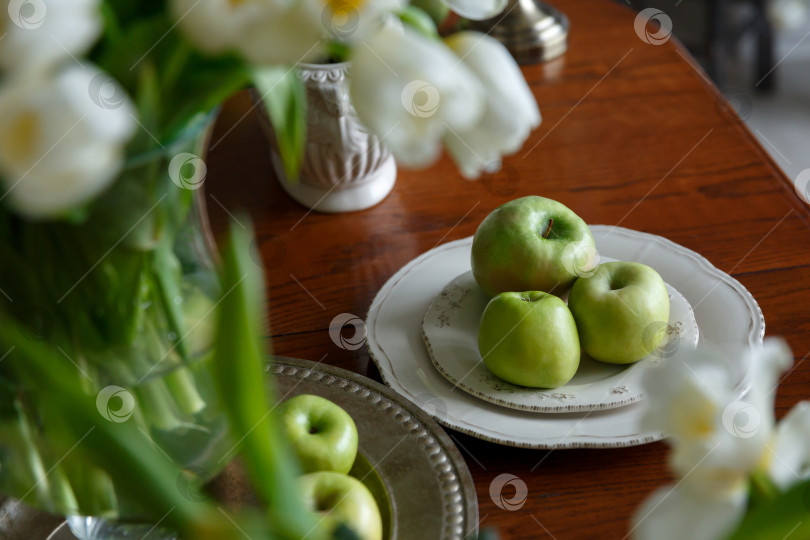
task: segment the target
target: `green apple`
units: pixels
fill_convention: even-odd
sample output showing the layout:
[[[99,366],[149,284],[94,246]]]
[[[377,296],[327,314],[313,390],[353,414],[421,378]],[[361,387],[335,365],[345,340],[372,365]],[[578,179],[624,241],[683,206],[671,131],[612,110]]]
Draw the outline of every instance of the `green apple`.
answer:
[[[496,376],[510,383],[529,387],[556,388],[565,384],[575,375],[580,362],[580,346],[576,325],[571,313],[563,301],[556,296],[542,292],[505,292],[494,297],[487,305],[481,319],[478,337],[479,350],[485,364]]]
[[[571,290],[568,305],[576,322],[583,350],[594,359],[609,363],[624,364],[636,362],[653,352],[664,335],[659,332],[650,333],[648,329],[653,325],[668,324],[670,305],[668,292],[663,280],[655,270],[646,265],[634,262],[617,262],[602,263],[592,276],[578,279]]]
[[[568,290],[576,278],[593,270],[596,256],[594,240],[585,222],[563,204],[553,200],[537,196],[528,196],[507,202],[490,213],[478,227],[473,240],[471,261],[473,274],[480,287],[490,298],[501,292],[514,291],[542,291],[560,295]]]
[[[335,472],[321,471],[301,476],[297,481],[305,505],[312,511],[320,515],[325,529],[332,533],[341,525],[349,528],[361,540],[382,540],[382,522],[380,512],[374,497],[365,485],[353,477]]]
[[[350,471],[357,454],[358,444],[358,434],[355,423],[349,414],[335,403],[316,395],[302,394],[289,399],[280,405],[281,424],[298,457],[304,472],[331,471],[345,474]]]

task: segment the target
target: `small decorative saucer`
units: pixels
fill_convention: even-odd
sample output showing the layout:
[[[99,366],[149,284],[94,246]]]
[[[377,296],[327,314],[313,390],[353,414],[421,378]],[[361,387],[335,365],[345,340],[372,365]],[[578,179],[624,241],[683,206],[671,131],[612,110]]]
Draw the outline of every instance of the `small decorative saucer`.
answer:
[[[667,283],[671,306],[669,322],[665,330],[662,322],[660,332],[666,331],[665,341],[647,357],[631,365],[617,365],[598,362],[583,354],[578,371],[569,383],[557,389],[542,389],[519,386],[499,379],[484,364],[478,349],[477,337],[480,318],[489,300],[477,284],[471,272],[465,272],[446,285],[427,310],[422,325],[423,336],[433,364],[441,374],[458,388],[479,398],[505,407],[534,412],[553,413],[588,411],[614,408],[634,403],[643,399],[641,379],[647,367],[655,364],[682,345],[696,346],[698,342],[698,327],[691,307],[685,297]]]

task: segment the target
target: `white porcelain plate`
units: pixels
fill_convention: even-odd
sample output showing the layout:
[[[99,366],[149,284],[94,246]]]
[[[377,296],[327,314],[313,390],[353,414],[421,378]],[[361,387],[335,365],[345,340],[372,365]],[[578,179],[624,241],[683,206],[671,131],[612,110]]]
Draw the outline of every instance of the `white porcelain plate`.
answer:
[[[520,386],[501,380],[486,367],[479,352],[477,340],[479,321],[489,299],[478,286],[470,270],[449,282],[432,302],[425,315],[422,327],[423,335],[432,363],[445,378],[460,389],[482,399],[505,407],[528,411],[550,413],[575,412],[609,409],[635,403],[644,398],[640,380],[647,367],[655,364],[682,345],[696,346],[698,342],[698,329],[692,309],[685,297],[667,283],[670,300],[670,317],[667,325],[652,326],[650,339],[658,332],[666,331],[664,340],[652,354],[631,365],[617,365],[598,362],[583,354],[576,374],[570,382],[556,389],[542,389]],[[613,260],[602,256],[601,263]]]
[[[372,358],[389,386],[412,401],[447,427],[496,443],[531,448],[621,447],[646,443],[664,438],[661,432],[644,432],[639,425],[645,404],[655,397],[619,408],[585,412],[545,414],[506,408],[479,399],[457,388],[438,373],[431,361],[421,335],[422,318],[432,301],[449,281],[470,269],[471,237],[442,245],[421,255],[400,269],[379,291],[370,308],[367,320],[367,344]],[[734,350],[761,344],[764,333],[764,320],[756,301],[740,283],[715,267],[700,255],[661,237],[617,227],[591,226],[598,250],[603,257],[640,262],[655,268],[665,280],[683,294],[693,309],[700,332],[700,340],[718,347]],[[733,367],[741,394],[745,389],[746,366],[736,362]]]

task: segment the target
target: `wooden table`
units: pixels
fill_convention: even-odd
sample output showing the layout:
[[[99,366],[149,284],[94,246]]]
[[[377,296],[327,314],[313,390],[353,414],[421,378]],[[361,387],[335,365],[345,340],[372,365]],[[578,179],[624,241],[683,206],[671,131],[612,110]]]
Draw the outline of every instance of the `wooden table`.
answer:
[[[257,241],[266,270],[271,335],[275,352],[340,366],[380,380],[366,350],[348,351],[335,346],[327,333],[332,318],[343,312],[364,317],[377,290],[406,262],[438,244],[472,235],[478,223],[496,206],[521,195],[540,194],[563,202],[590,223],[619,225],[660,235],[696,251],[743,283],[761,304],[770,335],[785,335],[797,356],[796,366],[780,387],[777,400],[779,416],[810,392],[810,363],[802,362],[810,349],[810,236],[807,206],[714,87],[673,39],[658,47],[641,41],[633,30],[634,12],[610,0],[555,0],[571,21],[570,49],[561,61],[523,69],[545,118],[519,153],[504,160],[503,171],[477,182],[466,182],[447,159],[426,171],[400,171],[395,191],[382,203],[369,211],[340,215],[309,213],[283,193],[272,172],[266,143],[246,95],[236,96],[222,112],[208,158],[208,203],[215,230],[223,232],[228,216],[246,208],[253,217]],[[647,493],[671,479],[665,464],[667,448],[663,442],[627,449],[535,451],[503,447],[451,432],[466,458],[477,486],[482,526],[495,527],[504,538],[624,538],[629,516]],[[529,499],[519,511],[502,510],[489,498],[490,481],[501,473],[516,474],[528,484]]]

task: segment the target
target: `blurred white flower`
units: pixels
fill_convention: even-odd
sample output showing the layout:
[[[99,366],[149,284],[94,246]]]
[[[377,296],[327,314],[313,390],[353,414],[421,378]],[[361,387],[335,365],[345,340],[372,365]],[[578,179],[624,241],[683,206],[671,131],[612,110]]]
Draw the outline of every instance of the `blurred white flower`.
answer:
[[[454,11],[463,17],[476,20],[491,18],[502,12],[507,4],[507,0],[444,0],[444,2]]]
[[[681,349],[661,366],[647,372],[644,381],[645,394],[649,397],[642,428],[661,431],[668,435],[671,447],[670,466],[680,479],[676,484],[658,490],[638,509],[633,519],[633,537],[638,540],[687,538],[710,540],[723,537],[730,533],[745,513],[748,496],[749,479],[754,472],[767,471],[778,486],[783,487],[799,480],[810,462],[810,412],[805,404],[799,405],[775,430],[774,397],[779,376],[792,364],[792,353],[783,339],[766,339],[762,349],[748,353],[751,387],[744,400],[737,398],[729,362],[705,349]]]
[[[440,41],[428,39],[410,28],[388,24],[364,41],[364,45],[355,49],[352,59],[351,84],[352,101],[360,118],[391,150],[399,162],[407,166],[427,166],[437,159],[441,151],[441,142],[448,131],[464,132],[476,126],[484,113],[485,101],[484,89],[473,73]]]
[[[46,67],[71,56],[79,56],[88,50],[100,34],[102,23],[100,11],[100,0],[16,0],[10,0],[8,4],[8,18],[4,12],[0,18],[0,35],[5,35],[0,46],[0,67],[9,70],[31,70]]]
[[[446,43],[478,78],[483,85],[486,97],[486,110],[480,121],[469,130],[450,130],[445,140],[448,150],[458,165],[463,175],[468,178],[476,178],[484,168],[500,163],[501,157],[515,152],[520,149],[530,132],[540,124],[541,118],[536,101],[515,61],[503,45],[493,38],[476,32],[459,32],[446,39]]]
[[[170,0],[170,10],[189,39],[201,50],[210,54],[217,54],[232,51],[239,53],[252,63],[260,65],[292,64],[313,59],[322,52],[326,30],[323,22],[325,6],[325,0]]]
[[[126,98],[100,102],[91,95],[91,88],[99,87],[99,77],[107,77],[95,68],[87,65],[74,65],[51,76],[42,71],[35,76],[14,78],[0,90],[0,175],[4,189],[1,197],[22,214],[35,218],[56,216],[90,199],[104,189],[114,178],[122,163],[124,146],[134,130],[133,108]],[[112,79],[108,78],[104,86],[114,90],[112,94],[123,96],[123,91],[116,88]]]
[[[644,381],[646,394],[655,398],[651,399],[643,421],[644,429],[661,430],[668,435],[671,446],[670,465],[675,473],[681,476],[691,474],[710,483],[722,479],[731,483],[732,470],[744,476],[760,463],[766,446],[771,438],[775,421],[773,410],[774,391],[779,375],[789,367],[792,361],[792,355],[786,343],[778,339],[768,339],[760,350],[749,352],[746,362],[749,366],[751,387],[744,401],[737,398],[729,362],[706,349],[689,350],[685,349],[669,359],[659,368],[650,370]],[[722,490],[722,481],[718,487]]]

